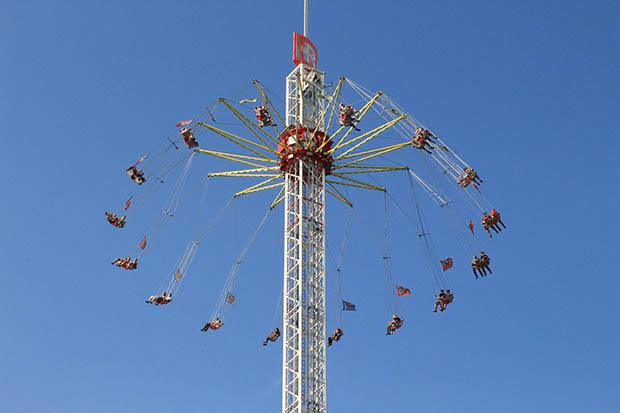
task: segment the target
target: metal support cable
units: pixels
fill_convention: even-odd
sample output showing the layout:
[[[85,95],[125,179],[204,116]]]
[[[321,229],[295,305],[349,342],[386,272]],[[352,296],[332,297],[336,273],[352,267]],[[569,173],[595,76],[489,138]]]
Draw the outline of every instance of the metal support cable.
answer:
[[[241,251],[236,258],[229,273],[215,308],[211,316],[210,321],[221,315],[221,310],[233,288],[238,273],[248,251],[252,245],[268,218],[272,209],[268,208],[264,216],[255,230]]]

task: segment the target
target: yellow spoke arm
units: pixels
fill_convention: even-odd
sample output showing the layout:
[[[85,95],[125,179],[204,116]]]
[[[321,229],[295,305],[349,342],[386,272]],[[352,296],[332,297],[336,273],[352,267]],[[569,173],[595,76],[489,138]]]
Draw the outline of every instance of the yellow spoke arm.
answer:
[[[208,177],[273,177],[277,177],[282,175],[280,174],[270,173],[248,173],[244,174],[240,173],[233,174],[226,172],[218,172],[216,173],[210,173],[209,172]]]
[[[270,163],[277,164],[278,162],[274,160],[270,159],[264,160],[263,158],[252,156],[232,153],[226,152],[213,151],[204,149],[199,149],[200,152],[205,152],[205,151],[228,156],[241,159],[244,159],[257,161]]]
[[[387,130],[402,120],[407,116],[403,115],[395,119],[387,122],[372,130],[368,132],[341,144],[339,147],[338,145],[332,150],[334,151],[338,149],[349,145],[355,142],[359,141],[358,143],[342,153],[336,157],[336,160],[340,159],[359,147],[378,136],[380,134]]]
[[[345,79],[344,77],[340,77],[337,84],[333,94],[332,93],[330,105],[331,107],[329,116],[327,121],[327,125],[325,130],[328,131],[331,125],[331,122],[333,118],[333,116],[338,99],[339,99],[342,88],[343,83]]]
[[[325,191],[329,194],[333,196],[347,205],[351,207],[354,205],[338,190],[338,188],[329,182],[327,182],[327,184],[331,189],[325,188]]]
[[[257,80],[254,80],[253,83],[257,90],[260,95],[264,105],[272,109],[274,113],[277,117],[281,125],[284,127],[285,123],[283,119],[277,109],[272,103],[265,90],[263,85]]]
[[[249,160],[256,160],[262,162],[269,162],[276,163],[278,162],[269,160],[269,161],[254,157],[223,152],[214,151],[200,148],[202,149],[198,149],[198,152],[202,153],[216,157],[229,160],[248,165],[257,167],[262,168],[266,167],[266,165],[253,162]]]
[[[387,172],[403,170],[408,170],[409,168],[405,166],[374,166],[368,165],[360,168],[356,168],[352,170],[347,171],[343,171],[332,174],[335,176],[347,175],[358,174],[363,174],[379,172]],[[353,164],[352,168],[355,166]]]
[[[411,143],[407,142],[403,142],[403,143],[396,144],[383,147],[375,148],[363,151],[348,154],[345,156],[340,157],[339,159],[348,159],[366,155],[373,154],[378,152],[382,152],[384,150],[392,148],[399,149],[403,147],[407,146]]]
[[[204,122],[198,122],[197,125],[204,127],[219,135],[232,142],[266,159],[270,159],[267,156],[261,153],[250,147],[251,146],[270,152],[277,153],[267,146],[259,144],[248,139],[241,137],[208,124]]]
[[[325,145],[333,140],[344,128],[344,126],[340,126],[337,130],[326,139],[325,140],[319,147],[318,150],[320,151]]]
[[[270,171],[274,171],[278,170],[278,166],[272,166],[274,167],[269,167],[255,168],[249,169],[235,170],[227,171],[215,172],[208,175],[221,174],[227,174],[231,175],[242,174],[257,173],[261,173]]]
[[[240,196],[258,192],[261,191],[281,186],[285,185],[284,184],[284,182],[263,186],[261,186],[278,178],[273,178],[272,180],[268,180],[261,182],[261,183],[245,189],[234,194],[234,197],[238,197]]]
[[[285,196],[285,194],[283,194],[285,188],[284,184],[282,187],[274,199],[274,200],[271,205],[270,208],[271,209],[275,208],[278,204],[284,200]]]
[[[269,145],[261,134],[272,140],[277,144],[277,140],[271,135],[261,128],[257,126],[248,118],[244,115],[238,110],[229,102],[224,98],[217,99],[238,118],[264,145],[269,147]],[[270,149],[271,152],[278,153],[272,149]]]
[[[324,110],[320,115],[320,120],[318,124],[320,125],[324,124],[325,117],[331,106],[331,110],[330,117],[328,123],[324,131],[329,131],[329,123],[331,123],[331,118],[333,114],[337,100],[344,78],[340,78],[337,85],[336,89],[332,95],[329,99],[329,101]],[[319,151],[329,142],[342,130],[344,126],[342,126],[330,137],[329,137],[322,142],[317,151]],[[307,142],[306,145],[310,145],[314,140],[316,134],[319,129],[316,127],[311,137]]]
[[[281,174],[276,172],[279,168],[276,166],[272,167],[268,167],[250,169],[213,172],[208,174],[208,177],[266,177],[281,176]]]
[[[353,187],[357,188],[373,190],[385,192],[385,188],[370,184],[344,176],[338,176],[338,178],[348,181],[349,182],[343,182],[331,180],[327,180],[325,181],[335,185],[341,185]]]
[[[360,109],[358,118],[357,119],[358,121],[362,119],[363,117],[370,109],[376,102],[383,93],[381,92],[377,92],[370,101],[366,104]]]
[[[409,143],[401,143],[403,144],[394,145],[386,147],[379,151],[355,160],[348,163],[342,164],[337,165],[332,168],[333,170],[345,168],[350,167],[366,160],[371,159],[402,148],[409,145]]]
[[[377,92],[374,97],[363,106],[358,112],[357,123],[359,123],[371,107],[375,104],[378,99],[382,94],[381,92]],[[347,131],[340,139],[331,152],[332,153],[337,149],[338,149],[348,136],[355,128],[351,127]],[[341,127],[337,132],[338,132],[343,128]]]

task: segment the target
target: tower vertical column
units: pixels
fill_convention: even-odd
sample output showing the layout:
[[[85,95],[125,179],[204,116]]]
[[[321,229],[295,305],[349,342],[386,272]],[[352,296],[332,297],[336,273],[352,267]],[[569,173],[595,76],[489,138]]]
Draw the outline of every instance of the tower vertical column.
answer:
[[[303,181],[301,164],[296,166],[285,175],[285,194],[284,259],[283,314],[283,372],[282,411],[289,413],[300,413],[304,412],[302,400],[303,342],[303,320],[304,316],[303,305],[303,232],[301,227],[303,211],[302,185]]]
[[[326,358],[325,251],[325,169],[310,158],[299,157],[285,173],[284,271],[283,324],[283,374],[282,413],[326,413]],[[286,117],[287,125],[322,128],[322,115],[324,107],[323,73],[300,63],[287,78],[286,95]],[[301,146],[306,142],[295,142]]]

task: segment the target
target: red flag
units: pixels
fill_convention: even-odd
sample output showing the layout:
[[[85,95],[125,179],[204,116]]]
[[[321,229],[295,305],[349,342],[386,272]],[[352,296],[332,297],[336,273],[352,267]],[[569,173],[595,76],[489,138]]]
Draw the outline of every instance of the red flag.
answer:
[[[301,63],[313,67],[317,68],[318,51],[315,45],[306,37],[298,33],[293,33],[293,60],[296,66]]]
[[[447,258],[443,260],[440,260],[442,267],[443,271],[445,271],[453,267],[453,259],[450,257]]]
[[[234,304],[235,300],[235,296],[229,292],[228,291],[226,298],[226,302],[231,305]]]
[[[193,121],[193,119],[190,119],[186,120],[180,121],[176,123],[176,127],[183,127],[188,125],[192,123]]]
[[[472,182],[472,184],[476,190],[480,193],[481,193],[481,192],[478,186],[476,186],[478,185]]]
[[[130,196],[125,202],[124,206],[124,210],[126,211],[130,208],[132,201],[133,196]]]
[[[397,286],[396,289],[397,295],[400,296],[406,296],[411,294],[411,290],[408,288],[401,286]]]
[[[143,239],[140,241],[139,245],[140,249],[144,250],[146,248],[147,244],[147,236],[145,235]]]
[[[474,222],[470,220],[468,225],[470,230],[473,235],[474,233]]]
[[[138,165],[139,164],[145,160],[149,155],[149,153],[148,153],[144,155],[139,159],[139,160],[135,162],[134,166]]]

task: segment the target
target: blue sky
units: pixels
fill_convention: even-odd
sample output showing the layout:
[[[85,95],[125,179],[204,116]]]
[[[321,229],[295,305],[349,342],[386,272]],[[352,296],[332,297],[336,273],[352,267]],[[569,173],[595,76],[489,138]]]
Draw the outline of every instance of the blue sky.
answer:
[[[133,189],[123,170],[145,152],[158,148],[175,132],[174,122],[200,112],[219,96],[237,96],[255,78],[283,97],[284,77],[291,69],[291,32],[302,30],[302,1],[253,1],[49,2],[0,0],[0,77],[1,171],[4,181],[0,238],[2,300],[0,304],[0,404],[5,412],[121,412],[278,411],[280,403],[280,345],[262,348],[259,342],[273,326],[281,285],[281,209],[275,210],[241,269],[236,292],[239,300],[228,314],[226,329],[205,336],[198,330],[211,313],[234,257],[263,215],[269,195],[238,200],[205,238],[175,304],[157,309],[142,302],[163,282],[187,243],[224,203],[240,183],[216,181],[201,199],[200,178],[218,165],[202,155],[194,159],[189,187],[177,214],[150,245],[139,270],[131,273],[112,268],[109,260],[132,249],[161,209],[167,190],[137,208],[126,229],[117,232],[103,221],[103,210],[118,208]],[[358,312],[345,314],[345,338],[329,351],[329,411],[457,412],[616,412],[620,407],[620,341],[617,257],[620,200],[616,165],[620,151],[616,123],[620,110],[619,3],[610,1],[431,2],[413,1],[316,1],[311,6],[310,36],[319,48],[319,65],[333,81],[343,74],[372,89],[383,90],[434,130],[482,173],[485,193],[502,212],[509,229],[491,241],[480,236],[476,242],[493,256],[494,276],[474,282],[452,222],[426,198],[421,201],[440,252],[454,256],[457,266],[448,274],[457,299],[441,316],[432,313],[432,292],[414,227],[396,214],[389,216],[395,278],[415,291],[400,303],[406,326],[389,339],[382,333],[389,314],[385,301],[381,246],[354,222],[343,266],[343,296],[358,305]],[[376,234],[381,234],[383,197],[373,193],[354,193],[356,208]],[[345,210],[333,200],[328,209],[330,251],[337,256],[344,226]],[[398,174],[379,178],[411,213],[407,177]],[[328,260],[329,329],[337,327],[334,264]],[[407,163],[425,172],[419,153]],[[465,217],[472,213],[462,201],[459,212]]]

